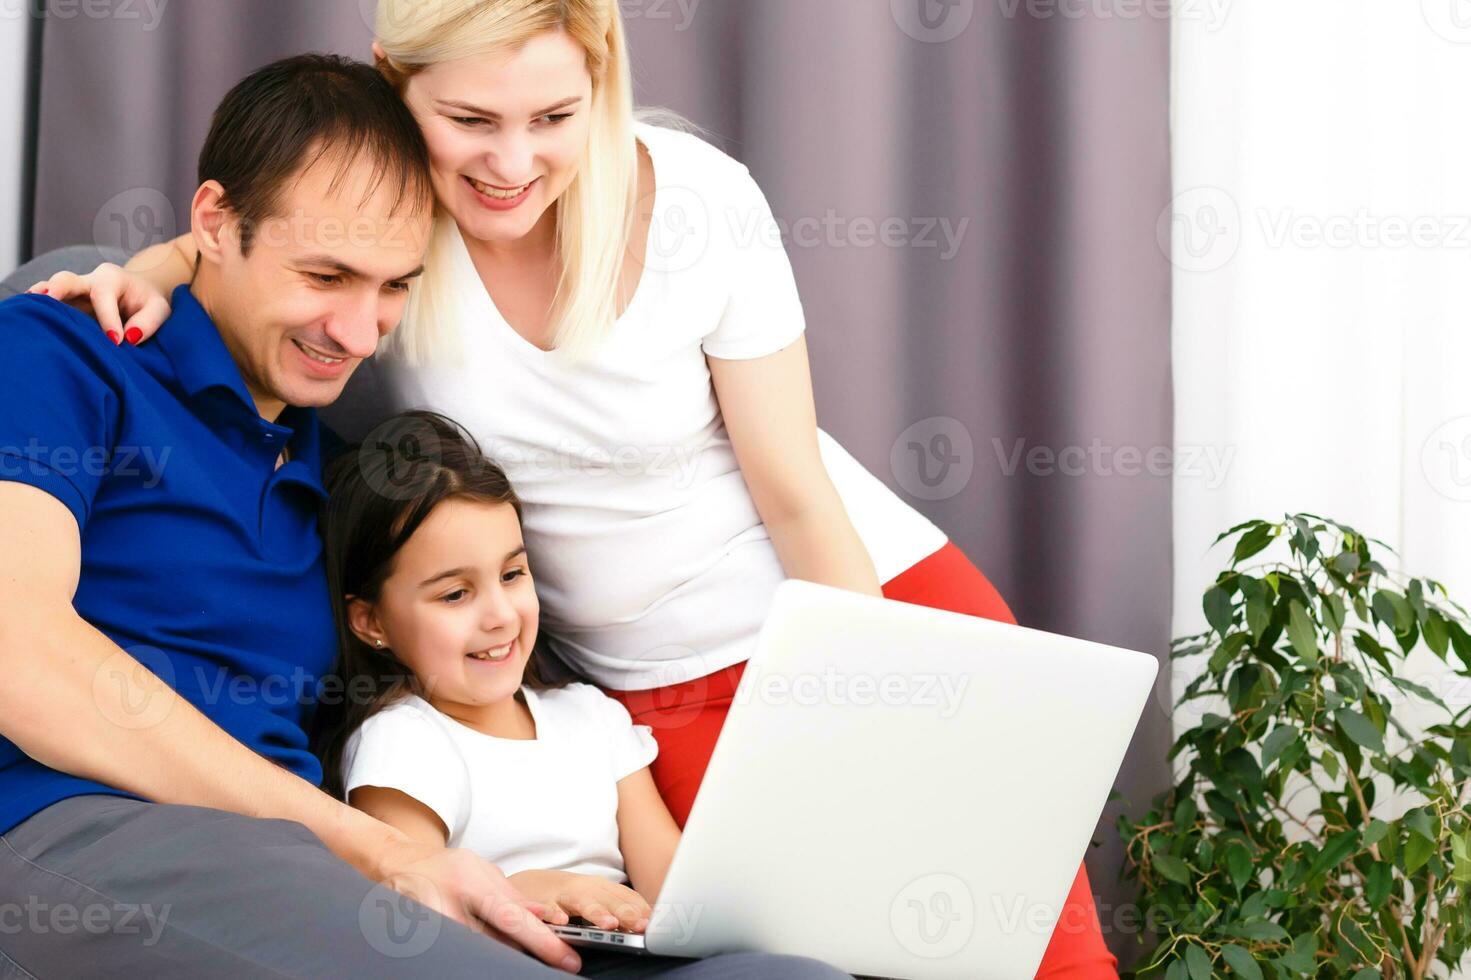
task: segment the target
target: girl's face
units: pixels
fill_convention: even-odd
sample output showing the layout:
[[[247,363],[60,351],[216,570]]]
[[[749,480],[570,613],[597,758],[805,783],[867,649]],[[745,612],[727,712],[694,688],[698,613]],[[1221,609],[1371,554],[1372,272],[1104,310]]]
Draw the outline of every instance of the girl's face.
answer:
[[[468,236],[487,242],[508,243],[525,238],[543,219],[554,220],[553,206],[574,179],[588,143],[593,85],[583,48],[561,30],[538,35],[519,49],[436,64],[412,77],[405,88],[404,99],[419,122],[430,151],[434,186],[440,203]]]
[[[370,646],[381,640],[418,678],[430,703],[454,717],[508,699],[517,691],[537,635],[539,608],[529,569],[519,521],[511,505],[452,498],[439,503],[395,556],[392,570],[375,605],[356,598],[349,604],[349,620],[354,632]]]

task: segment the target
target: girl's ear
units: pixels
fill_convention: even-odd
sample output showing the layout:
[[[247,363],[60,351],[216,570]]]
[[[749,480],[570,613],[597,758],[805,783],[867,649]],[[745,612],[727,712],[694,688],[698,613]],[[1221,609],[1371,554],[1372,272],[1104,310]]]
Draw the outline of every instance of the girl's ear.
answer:
[[[386,59],[386,54],[384,49],[379,41],[375,40],[372,43],[372,52],[375,58],[379,60]]]
[[[379,648],[386,647],[387,638],[378,623],[376,613],[372,604],[366,600],[353,596],[348,596],[346,609],[348,626],[356,636],[370,647]]]

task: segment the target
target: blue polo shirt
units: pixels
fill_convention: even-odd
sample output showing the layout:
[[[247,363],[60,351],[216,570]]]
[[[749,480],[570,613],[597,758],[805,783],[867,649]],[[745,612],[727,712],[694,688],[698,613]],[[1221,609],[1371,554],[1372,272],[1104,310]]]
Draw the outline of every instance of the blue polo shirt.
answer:
[[[45,296],[21,295],[0,304],[0,480],[27,483],[53,496],[72,512],[80,529],[81,563],[75,610],[244,745],[317,786],[323,774],[305,735],[320,678],[333,665],[336,643],[318,526],[324,432],[312,409],[288,408],[276,424],[261,419],[218,330],[187,286],[173,293],[173,314],[154,339],[140,347],[113,345],[93,319]],[[0,834],[57,800],[90,793],[138,796],[44,767],[0,736]],[[126,706],[145,725],[150,705]],[[292,461],[274,468],[284,444]]]

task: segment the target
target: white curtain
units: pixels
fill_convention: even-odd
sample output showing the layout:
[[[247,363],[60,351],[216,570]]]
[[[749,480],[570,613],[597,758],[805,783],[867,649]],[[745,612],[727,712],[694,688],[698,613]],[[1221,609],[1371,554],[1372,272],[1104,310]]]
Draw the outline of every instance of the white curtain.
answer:
[[[1176,0],[1172,128],[1176,199],[1157,229],[1175,264],[1174,363],[1178,468],[1174,479],[1175,635],[1202,630],[1201,592],[1230,558],[1226,549],[1206,550],[1217,534],[1241,520],[1306,510],[1350,523],[1394,546],[1400,557],[1386,566],[1444,581],[1453,598],[1471,606],[1471,101],[1471,0],[1238,0],[1223,7],[1198,0]],[[1407,671],[1459,709],[1471,696],[1430,653],[1420,650]],[[1228,460],[1224,474],[1184,464],[1193,456]],[[1199,709],[1176,714],[1176,734],[1199,717]],[[1177,695],[1193,675],[1177,668],[1172,684]]]
[[[28,92],[28,50],[35,19],[27,14],[30,7],[15,0],[0,0],[0,119],[5,121],[5,139],[0,141],[0,276],[8,275],[21,261],[23,199],[30,189],[23,186],[24,163],[28,152],[25,109]]]

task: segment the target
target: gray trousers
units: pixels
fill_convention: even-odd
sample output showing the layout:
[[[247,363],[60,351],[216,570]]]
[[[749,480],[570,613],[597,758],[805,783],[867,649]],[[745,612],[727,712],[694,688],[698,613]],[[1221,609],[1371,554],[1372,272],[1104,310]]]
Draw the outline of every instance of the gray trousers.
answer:
[[[157,804],[93,793],[50,805],[0,837],[0,977],[68,980],[81,977],[163,980],[226,977],[234,978],[407,977],[548,980],[568,976],[368,879],[330,852],[315,834],[296,821],[250,817],[203,807]],[[739,954],[694,961],[583,951],[584,976],[631,978],[662,976],[691,980],[833,980],[846,974],[808,958]]]

